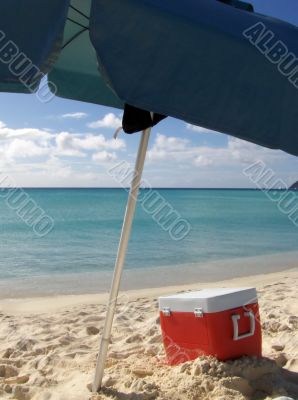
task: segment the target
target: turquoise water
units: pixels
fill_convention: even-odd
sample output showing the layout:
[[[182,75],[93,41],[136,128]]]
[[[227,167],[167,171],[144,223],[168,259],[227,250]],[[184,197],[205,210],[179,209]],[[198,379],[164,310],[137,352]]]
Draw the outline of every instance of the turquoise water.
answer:
[[[191,232],[181,241],[172,240],[168,231],[164,231],[143,209],[139,203],[134,224],[125,268],[129,270],[148,270],[154,267],[174,267],[183,264],[207,263],[225,259],[240,258],[298,251],[297,235],[298,228],[262,192],[253,190],[176,190],[160,189],[159,193],[191,226]],[[16,210],[11,209],[4,198],[0,197],[0,241],[1,245],[0,274],[1,280],[25,279],[29,280],[34,278],[91,273],[105,273],[112,270],[116,253],[127,196],[126,190],[121,189],[27,189],[26,193],[54,220],[54,227],[47,235],[40,237],[17,215]]]

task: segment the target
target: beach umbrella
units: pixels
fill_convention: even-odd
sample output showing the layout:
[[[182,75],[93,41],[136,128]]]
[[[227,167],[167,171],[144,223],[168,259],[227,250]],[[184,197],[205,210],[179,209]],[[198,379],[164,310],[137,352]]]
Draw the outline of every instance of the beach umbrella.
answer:
[[[298,125],[298,29],[291,24],[255,13],[251,4],[235,0],[138,0],[8,0],[0,3],[0,91],[26,93],[36,92],[41,101],[49,101],[52,94],[71,99],[124,109],[123,124],[124,130],[129,133],[142,131],[132,184],[121,235],[110,296],[93,387],[94,391],[100,389],[122,272],[146,154],[151,127],[166,116],[170,116],[181,119],[189,123],[232,135],[260,145],[298,155],[298,136],[295,130]],[[46,74],[49,82],[43,82]]]

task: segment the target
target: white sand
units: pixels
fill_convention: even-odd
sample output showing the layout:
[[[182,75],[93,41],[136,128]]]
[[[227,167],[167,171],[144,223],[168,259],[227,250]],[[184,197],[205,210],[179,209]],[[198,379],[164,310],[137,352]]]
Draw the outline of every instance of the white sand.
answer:
[[[298,268],[288,271],[215,283],[126,292],[121,294],[117,317],[115,322],[104,381],[104,391],[99,395],[91,395],[86,385],[92,381],[99,340],[98,330],[102,331],[106,299],[106,295],[66,296],[51,298],[0,300],[0,398],[23,400],[91,400],[108,399],[135,400],[182,400],[191,399],[195,400],[270,399],[286,395],[298,400]],[[263,330],[263,360],[249,358],[223,363],[210,358],[204,358],[175,367],[169,367],[165,363],[158,319],[157,296],[187,289],[197,289],[210,286],[256,286],[258,290]]]

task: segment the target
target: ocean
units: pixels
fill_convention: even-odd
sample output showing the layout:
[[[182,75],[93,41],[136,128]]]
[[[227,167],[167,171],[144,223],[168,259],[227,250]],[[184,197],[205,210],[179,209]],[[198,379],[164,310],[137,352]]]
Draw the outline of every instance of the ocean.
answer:
[[[297,237],[298,228],[285,210],[281,209],[276,202],[269,199],[264,192],[256,190],[158,189],[157,193],[171,208],[172,212],[189,225],[190,231],[180,240],[173,236],[165,224],[161,226],[141,201],[138,205],[125,265],[124,288],[141,287],[181,283],[195,280],[216,280],[228,277],[278,270],[293,265],[297,261],[298,247]],[[0,297],[34,296],[49,294],[101,292],[108,290],[115,259],[128,192],[123,189],[25,189],[23,195],[39,208],[52,224],[47,235],[34,224],[34,215],[29,221],[22,217],[21,204],[9,202],[2,192],[0,198],[0,240],[1,246],[0,269]],[[291,191],[297,204],[298,194]],[[142,198],[147,194],[143,189]]]

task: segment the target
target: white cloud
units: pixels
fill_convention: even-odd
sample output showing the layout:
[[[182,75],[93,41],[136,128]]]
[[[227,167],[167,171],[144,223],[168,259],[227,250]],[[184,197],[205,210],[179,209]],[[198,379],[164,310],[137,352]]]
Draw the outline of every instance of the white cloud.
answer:
[[[152,161],[157,160],[170,160],[168,159],[176,160],[180,159],[181,155],[185,153],[190,145],[190,143],[187,139],[183,139],[175,137],[171,137],[160,134],[158,134],[152,147],[148,152],[148,159]]]
[[[105,128],[116,129],[121,126],[122,126],[122,122],[120,118],[118,117],[113,113],[108,113],[100,120],[95,121],[88,124],[87,126],[90,128]]]
[[[165,149],[168,151],[178,151],[183,150],[190,144],[189,140],[176,137],[172,137],[163,135],[162,134],[158,134],[155,141],[154,147],[157,149]]]
[[[75,145],[73,136],[70,133],[66,132],[60,132],[56,137],[56,144],[57,146],[55,152],[56,155],[59,156],[82,157],[85,154],[76,146]]]
[[[154,143],[148,154],[149,161],[174,161],[181,164],[205,167],[210,166],[229,166],[242,165],[253,162],[260,159],[268,163],[284,158],[286,155],[280,151],[273,151],[239,139],[231,137],[228,138],[228,144],[226,147],[194,146],[189,140],[172,137],[168,137],[164,135],[158,134]]]
[[[16,169],[21,165],[25,165],[26,171],[29,172],[33,169],[38,168],[44,171],[50,160],[55,160],[54,168],[59,158],[68,157],[84,159],[87,164],[108,162],[117,159],[117,151],[123,151],[126,147],[125,141],[121,139],[106,138],[104,135],[63,132],[50,132],[46,129],[26,128],[8,128],[4,122],[0,121],[0,166],[5,168],[5,166]],[[64,174],[68,174],[68,168],[66,165],[64,169]],[[42,166],[39,162],[40,156],[43,160]],[[68,162],[71,163],[76,161],[74,159]]]
[[[276,161],[283,160],[291,156],[279,150],[274,150],[263,147],[250,142],[245,141],[234,137],[229,136],[228,143],[228,150],[231,155],[235,161],[241,164],[247,164],[252,163],[258,160],[262,160],[267,163],[270,164]]]
[[[97,163],[104,163],[114,161],[118,158],[114,152],[112,153],[105,151],[95,153],[92,157],[92,160]]]
[[[78,138],[74,138],[74,143],[79,147],[82,149],[87,150],[110,149],[116,150],[120,150],[125,149],[126,145],[124,140],[122,139],[106,139],[104,135],[101,134],[97,135],[87,134],[86,136]]]
[[[34,157],[47,156],[51,150],[49,144],[49,142],[53,137],[52,133],[40,129],[32,128],[8,128],[5,123],[1,121],[0,124],[0,153],[3,162],[10,162],[13,160]]]
[[[81,119],[85,118],[89,115],[87,113],[83,112],[74,112],[72,113],[67,113],[62,115],[62,118]]]
[[[54,155],[51,155],[50,157],[42,167],[38,171],[43,175],[46,180],[49,178],[58,181],[65,179],[69,179],[69,177],[73,175],[73,171],[70,165],[67,164]]]
[[[72,134],[68,132],[60,132],[56,137],[57,150],[56,155],[73,156],[84,156],[85,151],[97,151],[110,149],[115,150],[121,150],[125,148],[125,142],[121,139],[116,140],[112,139],[107,139],[102,135],[95,135],[89,134],[85,135],[76,134]]]
[[[207,166],[212,165],[212,162],[213,163],[211,159],[202,154],[203,155],[199,155],[195,157],[194,156],[193,163],[196,166],[202,166],[206,167]]]
[[[37,157],[44,156],[49,154],[49,148],[43,147],[38,145],[32,141],[28,140],[16,139],[12,141],[5,147],[5,154],[9,159],[22,158]]]
[[[200,133],[204,134],[208,134],[212,133],[210,134],[218,133],[218,132],[208,129],[198,126],[187,123],[186,126],[187,129],[190,130]]]
[[[0,141],[5,140],[17,138],[34,140],[34,141],[38,140],[39,141],[46,141],[52,138],[52,134],[48,131],[34,128],[15,128],[17,129],[7,127],[4,123],[0,121]]]

